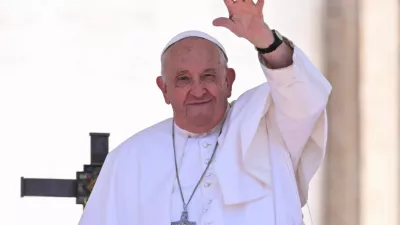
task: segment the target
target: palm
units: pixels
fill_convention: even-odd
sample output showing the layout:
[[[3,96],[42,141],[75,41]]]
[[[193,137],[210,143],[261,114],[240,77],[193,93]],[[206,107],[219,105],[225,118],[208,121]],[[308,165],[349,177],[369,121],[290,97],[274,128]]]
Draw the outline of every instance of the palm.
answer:
[[[214,20],[213,24],[216,26],[220,26],[224,27],[228,29],[236,35],[247,39],[251,42],[256,41],[251,39],[258,36],[259,28],[265,25],[263,17],[262,9],[263,11],[264,0],[258,0],[256,4],[251,0],[224,0],[225,4],[227,7],[229,14],[229,18],[218,18]]]

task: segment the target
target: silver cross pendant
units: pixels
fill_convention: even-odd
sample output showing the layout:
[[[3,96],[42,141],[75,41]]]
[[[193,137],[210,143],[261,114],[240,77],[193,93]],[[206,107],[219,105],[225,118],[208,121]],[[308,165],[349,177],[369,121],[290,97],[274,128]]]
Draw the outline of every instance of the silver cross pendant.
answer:
[[[172,222],[171,225],[196,225],[196,222],[192,222],[188,220],[188,213],[186,210],[182,212],[180,221]]]

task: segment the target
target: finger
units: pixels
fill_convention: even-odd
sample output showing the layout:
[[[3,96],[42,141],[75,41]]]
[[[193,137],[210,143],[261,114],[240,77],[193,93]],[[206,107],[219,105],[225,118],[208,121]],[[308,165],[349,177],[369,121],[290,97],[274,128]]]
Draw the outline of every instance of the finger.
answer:
[[[256,6],[258,9],[262,9],[264,5],[264,0],[258,0],[256,4]]]
[[[224,2],[226,5],[227,6],[233,5],[235,2],[234,0],[224,0]]]
[[[221,17],[219,18],[218,18],[213,21],[213,25],[219,27],[224,27],[228,29],[233,32],[235,25],[233,21],[227,18]]]

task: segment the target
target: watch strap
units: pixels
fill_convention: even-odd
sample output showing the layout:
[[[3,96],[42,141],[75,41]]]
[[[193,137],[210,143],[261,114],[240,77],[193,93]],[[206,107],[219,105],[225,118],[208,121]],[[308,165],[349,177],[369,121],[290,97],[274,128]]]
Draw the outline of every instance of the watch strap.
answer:
[[[276,30],[272,30],[273,35],[274,39],[274,41],[271,45],[266,48],[261,48],[255,47],[257,51],[261,54],[265,54],[270,53],[276,50],[283,42],[282,38],[279,37]]]

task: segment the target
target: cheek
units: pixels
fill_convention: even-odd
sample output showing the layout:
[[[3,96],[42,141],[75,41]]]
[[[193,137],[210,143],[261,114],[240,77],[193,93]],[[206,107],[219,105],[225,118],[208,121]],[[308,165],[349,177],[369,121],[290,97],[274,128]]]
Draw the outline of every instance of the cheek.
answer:
[[[188,91],[189,90],[174,88],[176,89],[174,89],[168,93],[167,92],[168,97],[170,100],[172,105],[179,106],[177,105],[182,105],[185,101]]]
[[[223,99],[227,98],[228,90],[226,86],[223,86],[213,85],[213,87],[209,87],[208,90],[212,96],[213,95],[216,99]]]

